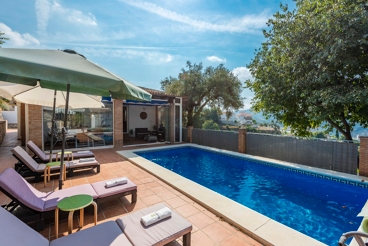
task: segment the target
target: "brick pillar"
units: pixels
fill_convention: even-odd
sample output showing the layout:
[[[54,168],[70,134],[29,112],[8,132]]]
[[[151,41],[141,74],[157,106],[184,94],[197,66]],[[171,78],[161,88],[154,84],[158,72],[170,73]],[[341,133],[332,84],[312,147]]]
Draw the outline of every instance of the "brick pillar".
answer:
[[[368,177],[368,137],[364,136],[360,136],[360,145],[359,164],[359,175],[363,176]]]
[[[238,136],[238,152],[242,153],[246,153],[246,129],[239,129]]]
[[[114,112],[113,121],[113,131],[114,145],[115,149],[117,147],[122,147],[123,145],[123,101],[114,99],[113,102],[113,114]]]
[[[175,143],[175,103],[170,103],[170,110],[169,125],[170,123],[169,131],[170,139],[170,143]]]
[[[42,115],[43,111],[42,110],[42,106],[29,104],[28,107],[28,119],[26,119],[28,127],[28,135],[25,140],[28,142],[29,140],[33,141],[36,145],[42,149],[42,145],[43,141],[42,142],[43,132],[43,124],[42,119],[43,119]]]
[[[193,126],[188,126],[187,128],[188,132],[187,130],[188,136],[188,142],[191,143],[192,143],[192,136]]]
[[[18,123],[20,123],[20,133],[21,145],[24,146],[26,145],[26,116],[25,109],[26,105],[23,103],[21,103],[20,112],[20,121],[18,118]]]

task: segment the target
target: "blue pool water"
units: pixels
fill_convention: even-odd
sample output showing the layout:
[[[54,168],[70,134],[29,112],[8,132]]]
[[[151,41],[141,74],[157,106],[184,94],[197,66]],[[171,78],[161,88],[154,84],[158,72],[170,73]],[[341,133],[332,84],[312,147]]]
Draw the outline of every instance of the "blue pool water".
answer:
[[[329,245],[336,245],[342,233],[349,231],[355,231],[359,227],[362,217],[356,217],[368,198],[368,189],[312,176],[287,170],[250,159],[240,158],[192,147],[181,147],[152,151],[139,151],[135,153],[199,184],[200,184],[283,224]]]

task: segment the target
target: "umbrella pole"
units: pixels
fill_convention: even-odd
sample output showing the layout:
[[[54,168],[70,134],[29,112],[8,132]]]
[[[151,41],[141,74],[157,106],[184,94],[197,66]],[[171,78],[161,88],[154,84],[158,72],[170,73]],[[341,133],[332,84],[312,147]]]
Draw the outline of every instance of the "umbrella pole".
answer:
[[[65,103],[64,125],[64,126],[62,130],[62,147],[61,160],[60,169],[59,186],[59,190],[63,189],[62,188],[63,180],[63,172],[64,158],[64,154],[66,137],[67,129],[66,131],[68,112],[69,96],[70,88],[70,84],[67,84],[66,105]]]
[[[55,119],[55,114],[56,100],[57,90],[54,91],[54,95],[53,108],[52,119],[51,124],[52,122],[51,130],[51,134],[50,151],[50,155],[49,162],[52,162],[52,158],[53,144],[54,131]]]

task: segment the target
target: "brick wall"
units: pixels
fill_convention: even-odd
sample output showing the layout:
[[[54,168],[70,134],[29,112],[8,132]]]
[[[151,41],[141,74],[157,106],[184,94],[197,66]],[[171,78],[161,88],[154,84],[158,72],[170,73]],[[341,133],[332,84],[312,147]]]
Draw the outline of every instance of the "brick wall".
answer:
[[[363,176],[368,177],[368,137],[360,136],[360,145],[359,164],[359,175]]]
[[[114,141],[114,147],[122,147],[123,145],[123,101],[114,99],[113,102],[114,120],[113,125],[114,125],[113,129]]]
[[[42,125],[42,106],[34,105],[28,105],[28,127],[29,125],[28,134],[28,140],[32,140],[38,147],[42,148],[42,138],[43,134]]]
[[[239,129],[238,138],[238,152],[242,153],[246,153],[246,129]]]
[[[187,136],[189,144],[190,143],[192,143],[193,130],[193,126],[189,126],[187,127],[188,131],[188,136]]]

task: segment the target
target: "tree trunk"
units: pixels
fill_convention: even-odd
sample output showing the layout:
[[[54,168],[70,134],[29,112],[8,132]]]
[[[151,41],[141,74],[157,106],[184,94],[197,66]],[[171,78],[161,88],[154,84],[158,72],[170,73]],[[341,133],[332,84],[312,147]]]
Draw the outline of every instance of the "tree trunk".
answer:
[[[186,110],[188,110],[188,114],[187,116],[188,120],[187,122],[187,126],[193,126],[193,109],[195,108],[191,107]]]

